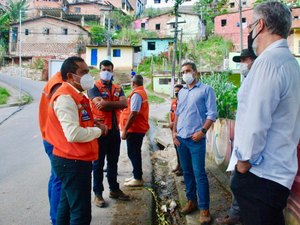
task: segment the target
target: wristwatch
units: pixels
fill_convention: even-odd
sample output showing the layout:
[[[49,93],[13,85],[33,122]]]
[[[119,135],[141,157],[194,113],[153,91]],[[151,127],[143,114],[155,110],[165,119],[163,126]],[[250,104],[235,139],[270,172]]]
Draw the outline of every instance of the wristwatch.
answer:
[[[205,134],[207,133],[207,130],[205,128],[201,128],[201,132]]]

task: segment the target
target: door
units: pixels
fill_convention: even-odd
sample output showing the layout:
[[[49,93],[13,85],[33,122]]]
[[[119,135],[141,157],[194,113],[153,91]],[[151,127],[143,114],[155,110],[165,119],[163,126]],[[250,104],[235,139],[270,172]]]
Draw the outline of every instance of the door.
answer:
[[[93,66],[97,66],[97,60],[98,62],[97,55],[97,49],[91,49],[91,65]]]

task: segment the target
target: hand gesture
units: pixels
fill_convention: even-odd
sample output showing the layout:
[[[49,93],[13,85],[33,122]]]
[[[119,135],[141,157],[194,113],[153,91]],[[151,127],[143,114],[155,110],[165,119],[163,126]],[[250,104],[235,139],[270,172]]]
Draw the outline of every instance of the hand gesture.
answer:
[[[196,142],[200,141],[205,135],[202,131],[197,131],[199,132],[195,132],[191,137],[192,140]]]

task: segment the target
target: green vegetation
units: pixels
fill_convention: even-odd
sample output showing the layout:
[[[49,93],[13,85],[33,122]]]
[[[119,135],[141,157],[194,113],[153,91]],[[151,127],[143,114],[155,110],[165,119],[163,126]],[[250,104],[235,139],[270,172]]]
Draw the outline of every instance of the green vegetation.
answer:
[[[42,70],[44,66],[45,61],[43,60],[45,59],[38,58],[34,60],[33,60],[30,66],[30,68],[35,69],[37,69]]]
[[[162,98],[155,95],[149,94],[148,95],[148,99],[149,103],[159,103],[157,104],[162,103],[165,101],[163,98]]]
[[[5,6],[0,4],[0,45],[5,48],[6,52],[8,48],[8,42],[9,36],[8,38],[9,32],[9,27],[11,23],[14,23],[19,21],[19,16],[20,10],[24,10],[21,12],[21,16],[24,20],[25,16],[25,11],[23,11],[27,9],[27,1],[25,0],[14,1],[12,0],[8,0],[8,4]]]
[[[22,102],[23,104],[27,104],[31,102],[32,102],[32,100],[31,96],[27,95],[23,95],[22,98]]]
[[[2,104],[6,104],[9,96],[10,96],[10,95],[6,89],[2,87],[0,87],[0,105]]]
[[[234,119],[237,107],[237,90],[239,89],[228,80],[229,73],[222,73],[215,73],[211,75],[203,76],[201,77],[201,81],[206,84],[210,85],[214,90],[216,95],[218,116],[220,118]]]
[[[206,30],[206,37],[211,36],[209,35],[213,34],[214,28],[214,18],[219,15],[225,14],[227,11],[225,7],[227,3],[227,0],[213,1],[215,0],[198,0],[196,4],[195,9],[201,16],[203,20]]]
[[[93,25],[90,31],[91,35],[91,40],[92,44],[99,45],[103,43],[105,40],[106,42],[107,37],[106,30],[105,28],[99,25]]]

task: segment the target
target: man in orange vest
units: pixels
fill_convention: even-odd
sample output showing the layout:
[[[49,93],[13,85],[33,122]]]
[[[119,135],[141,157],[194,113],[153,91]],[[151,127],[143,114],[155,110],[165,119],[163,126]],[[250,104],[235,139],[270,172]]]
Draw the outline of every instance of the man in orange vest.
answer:
[[[44,148],[51,162],[52,157],[53,145],[49,143],[45,133],[46,122],[48,118],[48,108],[51,97],[55,92],[61,85],[63,81],[62,77],[60,72],[57,72],[45,85],[40,99],[39,110],[39,125],[43,140]],[[61,186],[61,182],[56,175],[51,165],[51,169],[50,178],[48,184],[48,195],[50,206],[50,218],[53,225],[56,225],[56,214],[59,201],[60,197]]]
[[[120,86],[112,83],[114,66],[112,62],[108,60],[104,60],[100,62],[100,78],[92,89],[87,92],[90,99],[92,111],[94,118],[101,123],[105,124],[108,128],[108,133],[106,136],[102,136],[98,139],[99,147],[99,159],[93,162],[93,190],[95,194],[94,204],[98,207],[105,207],[105,202],[102,195],[104,190],[103,181],[103,170],[105,158],[106,156],[107,166],[107,178],[110,190],[109,198],[112,198],[127,201],[130,197],[120,190],[119,184],[117,181],[118,162],[120,153],[120,147],[121,141],[119,127],[118,127],[121,110],[127,106],[126,98],[124,92]]]
[[[183,88],[183,85],[181,84],[176,84],[174,87],[175,98],[173,99],[172,99],[170,112],[169,121],[169,127],[172,131],[173,127],[175,118],[175,112],[177,107],[178,101],[178,95],[179,91]],[[182,176],[182,170],[180,165],[180,161],[178,153],[178,150],[176,145],[174,145],[176,150],[177,160],[177,165],[175,169],[171,171],[173,172],[178,176]]]
[[[133,90],[128,98],[128,108],[124,109],[121,115],[120,124],[122,131],[122,139],[127,141],[128,155],[133,167],[133,177],[129,178],[125,180],[125,186],[130,187],[134,187],[143,186],[142,171],[142,165],[141,150],[143,139],[145,135],[149,128],[148,117],[149,119],[149,108],[148,97],[144,89],[143,84],[143,77],[140,75],[135,75],[132,79],[132,86]]]
[[[61,68],[61,74],[64,82],[62,84],[51,97],[50,104],[48,110],[48,117],[45,130],[46,137],[53,146],[52,166],[55,172],[62,183],[61,195],[57,212],[56,225],[75,224],[90,224],[91,218],[91,183],[92,161],[98,159],[98,147],[97,138],[106,134],[107,130],[106,125],[95,123],[93,117],[90,107],[88,98],[82,92],[91,88],[94,86],[94,78],[88,74],[89,70],[87,65],[82,58],[73,56],[65,60]]]

